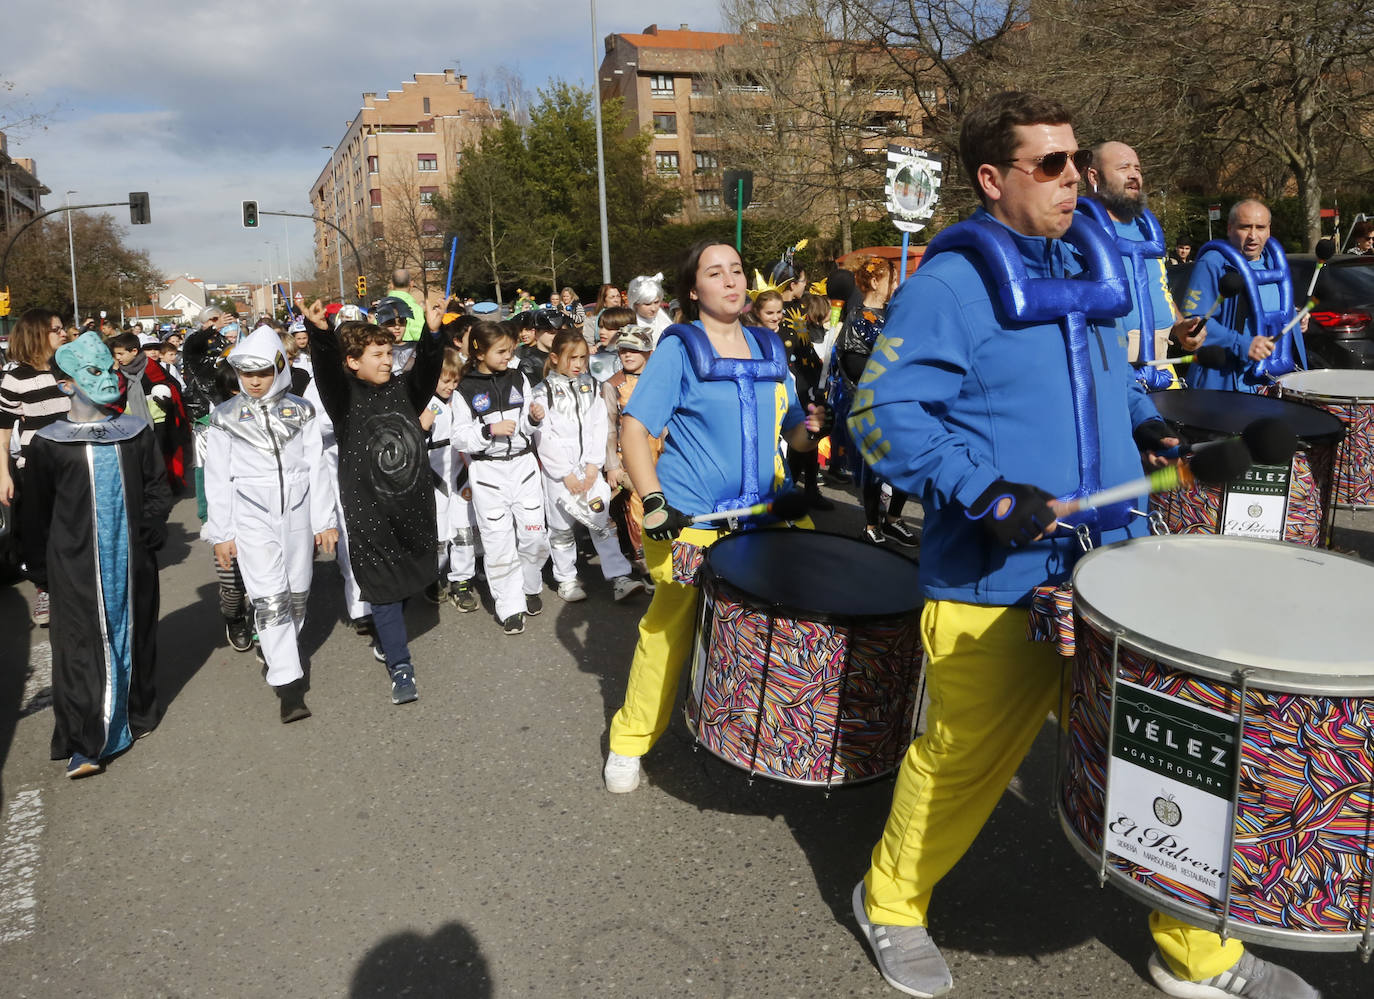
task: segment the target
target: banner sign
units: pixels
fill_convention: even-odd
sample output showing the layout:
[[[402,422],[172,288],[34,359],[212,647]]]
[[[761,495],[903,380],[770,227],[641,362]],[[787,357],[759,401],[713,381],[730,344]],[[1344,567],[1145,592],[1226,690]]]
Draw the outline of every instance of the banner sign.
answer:
[[[940,160],[929,156],[923,151],[900,144],[890,144],[888,148],[888,168],[886,172],[886,192],[887,208],[894,224],[899,230],[909,233],[921,230],[932,216],[939,199],[942,166]]]

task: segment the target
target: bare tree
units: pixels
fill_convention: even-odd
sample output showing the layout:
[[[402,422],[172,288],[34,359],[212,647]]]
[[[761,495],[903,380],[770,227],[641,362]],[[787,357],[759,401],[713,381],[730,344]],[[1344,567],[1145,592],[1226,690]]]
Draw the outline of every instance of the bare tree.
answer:
[[[843,253],[852,249],[852,223],[856,218],[879,214],[886,163],[884,154],[890,140],[910,141],[919,130],[918,98],[907,77],[866,34],[857,34],[850,0],[726,0],[725,18],[741,41],[719,49],[709,81],[710,111],[720,153],[729,165],[751,168],[756,175],[755,198],[804,227],[809,221],[838,232]]]
[[[415,172],[403,165],[394,165],[389,172],[383,188],[384,224],[382,241],[388,270],[406,268],[419,278],[422,295],[427,297],[429,293],[429,277],[426,263],[443,242],[432,200],[437,191],[424,191]]]

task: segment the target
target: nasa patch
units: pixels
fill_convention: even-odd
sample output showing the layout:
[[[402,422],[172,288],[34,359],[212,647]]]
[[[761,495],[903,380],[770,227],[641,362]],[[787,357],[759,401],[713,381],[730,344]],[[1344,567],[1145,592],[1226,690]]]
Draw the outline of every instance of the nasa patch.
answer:
[[[592,391],[592,388],[590,384],[584,382],[579,385],[579,391],[583,393],[588,393]]]
[[[238,418],[239,422],[245,422],[253,420],[253,412],[247,407],[241,407]]]
[[[509,399],[509,403],[514,406],[523,403],[523,396],[518,388],[512,387]]]
[[[490,393],[484,392],[474,396],[472,404],[474,411],[478,413],[484,413],[491,409],[491,400]]]

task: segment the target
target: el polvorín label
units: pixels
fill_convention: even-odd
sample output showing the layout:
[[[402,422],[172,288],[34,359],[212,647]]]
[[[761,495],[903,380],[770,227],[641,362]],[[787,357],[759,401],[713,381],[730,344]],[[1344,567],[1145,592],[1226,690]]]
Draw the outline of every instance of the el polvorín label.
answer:
[[[1285,523],[1292,468],[1291,463],[1284,465],[1256,464],[1226,485],[1223,496],[1221,533],[1225,535],[1277,540],[1281,540]]]

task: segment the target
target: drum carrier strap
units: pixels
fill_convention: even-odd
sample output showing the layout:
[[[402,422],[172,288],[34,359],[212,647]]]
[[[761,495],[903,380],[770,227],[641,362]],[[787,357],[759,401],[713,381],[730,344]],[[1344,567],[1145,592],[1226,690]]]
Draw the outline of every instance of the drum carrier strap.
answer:
[[[724,358],[715,353],[704,330],[699,325],[678,323],[670,326],[661,333],[660,340],[671,337],[681,341],[697,377],[702,381],[730,381],[736,385],[741,412],[742,476],[743,492],[740,496],[724,499],[716,504],[714,512],[755,505],[771,495],[771,490],[764,491],[759,480],[759,433],[756,382],[784,383],[789,373],[785,351],[780,339],[771,330],[755,327],[745,327],[762,353],[762,358]],[[777,521],[773,517],[741,518],[738,526],[747,528]]]
[[[942,230],[927,247],[925,259],[948,250],[967,250],[980,258],[991,279],[993,291],[1005,312],[1015,321],[1038,324],[1057,321],[1063,333],[1068,363],[1078,450],[1079,486],[1059,500],[1084,498],[1100,489],[1101,446],[1088,335],[1089,320],[1115,319],[1129,311],[1130,294],[1119,252],[1096,222],[1077,214],[1063,240],[1081,256],[1086,272],[1073,277],[1033,278],[1028,275],[1020,251],[1008,230],[989,216],[982,215]],[[1102,531],[1123,526],[1132,517],[1129,501],[1099,509],[1079,511],[1061,521],[1075,530],[1085,524],[1094,539],[1100,539]]]
[[[1208,252],[1216,252],[1241,275],[1245,285],[1245,299],[1253,318],[1256,334],[1276,338],[1293,314],[1293,304],[1291,282],[1286,256],[1278,240],[1271,237],[1264,246],[1258,269],[1238,250],[1225,240],[1215,240],[1205,243],[1198,251],[1197,258]],[[1297,344],[1300,334],[1295,330],[1278,339],[1270,356],[1263,360],[1249,362],[1242,378],[1247,385],[1264,385],[1307,364]],[[1265,312],[1261,298],[1261,285],[1276,285],[1279,295],[1279,305],[1275,312]],[[1221,321],[1235,328],[1239,299],[1233,298],[1224,303],[1221,310]]]

